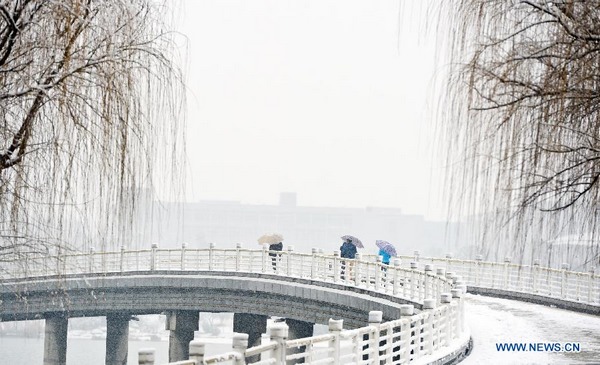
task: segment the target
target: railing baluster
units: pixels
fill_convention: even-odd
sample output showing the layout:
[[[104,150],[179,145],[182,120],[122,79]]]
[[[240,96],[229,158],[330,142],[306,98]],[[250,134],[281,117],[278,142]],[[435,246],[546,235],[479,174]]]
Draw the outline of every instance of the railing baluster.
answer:
[[[373,354],[369,356],[370,363],[375,364],[380,364],[380,330],[382,319],[382,311],[369,311],[369,326],[373,328],[369,337],[369,354]],[[340,363],[338,361],[336,364]]]
[[[570,267],[571,266],[567,263],[562,263],[561,268],[562,272],[561,273],[561,281],[560,294],[563,299],[567,297],[568,271]]]
[[[398,295],[399,287],[400,283],[399,282],[399,275],[398,275],[400,270],[401,260],[399,259],[393,259],[393,290],[392,292],[394,296]]]
[[[209,271],[213,271],[214,254],[215,244],[213,243],[209,243],[208,262],[208,269]]]
[[[594,287],[594,283],[595,267],[591,267],[589,271],[588,290],[588,303],[592,303],[592,296]],[[597,303],[599,303],[600,305],[600,298],[599,298]]]
[[[343,320],[339,320],[329,319],[328,326],[328,330],[329,334],[334,335],[333,339],[329,343],[329,347],[331,351],[332,361],[333,364],[340,364],[340,333],[343,329]]]
[[[153,243],[151,247],[151,255],[150,270],[153,271],[156,269],[157,261],[157,253],[158,245],[157,243]]]
[[[415,291],[417,290],[417,277],[416,279],[417,274],[416,272],[418,263],[414,261],[410,263],[410,268],[411,270],[410,275],[411,279],[410,292],[410,299],[413,300],[417,300],[418,296],[415,295]]]
[[[317,248],[312,248],[311,253],[312,253],[311,262],[311,272],[310,276],[311,280],[315,280],[317,277],[317,252],[318,252]]]
[[[505,257],[504,262],[504,273],[503,277],[504,277],[502,289],[507,290],[509,290],[509,269],[510,259],[509,257]]]
[[[185,271],[186,269],[185,260],[186,262],[186,253],[187,243],[183,242],[181,248],[180,263],[180,267],[181,271]]]
[[[244,333],[234,333],[232,341],[232,348],[235,353],[237,353],[237,356],[232,365],[246,365],[245,357],[245,353],[248,347],[248,334]]]
[[[240,243],[236,243],[235,262],[235,272],[240,272],[241,262],[241,253],[240,251],[242,247],[242,244]]]
[[[338,282],[340,278],[340,266],[342,266],[341,269],[342,275],[345,274],[346,268],[345,268],[347,260],[340,260],[340,251],[334,251],[333,254],[333,280],[334,282]]]
[[[375,271],[375,291],[380,291],[381,289],[381,274],[383,269],[382,262],[382,257],[378,255],[376,258]]]

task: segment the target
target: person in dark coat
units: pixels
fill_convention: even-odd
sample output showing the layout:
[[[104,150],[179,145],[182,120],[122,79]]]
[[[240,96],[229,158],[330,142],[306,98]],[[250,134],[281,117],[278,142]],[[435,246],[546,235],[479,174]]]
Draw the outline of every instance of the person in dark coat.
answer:
[[[283,246],[282,241],[278,243],[269,245],[269,251],[281,251],[283,250]],[[278,256],[280,257],[282,255],[271,252],[269,254],[272,258],[272,266],[274,271],[276,271],[276,268]]]
[[[340,253],[342,258],[354,259],[357,252],[357,249],[355,245],[349,239],[344,242],[340,248]]]
[[[340,255],[342,258],[353,259],[355,258],[357,251],[357,249],[350,239],[345,240],[340,248]],[[343,280],[345,279],[346,261],[342,259],[341,264],[341,279]]]

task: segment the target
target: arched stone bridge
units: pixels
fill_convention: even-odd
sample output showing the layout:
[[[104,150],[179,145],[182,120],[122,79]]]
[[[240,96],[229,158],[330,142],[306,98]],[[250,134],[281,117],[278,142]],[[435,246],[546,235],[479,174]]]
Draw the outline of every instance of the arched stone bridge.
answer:
[[[128,319],[137,314],[164,313],[168,315],[167,328],[171,329],[169,361],[185,360],[190,356],[188,346],[198,325],[198,312],[235,312],[235,331],[249,333],[251,346],[265,329],[267,315],[286,317],[290,328],[286,335],[288,345],[305,348],[304,355],[291,355],[310,363],[315,342],[306,324],[328,323],[330,318],[342,321],[346,329],[337,335],[353,339],[353,352],[345,357],[333,351],[333,363],[353,363],[372,357],[387,359],[392,363],[448,361],[461,356],[467,347],[469,335],[464,326],[461,295],[466,291],[466,282],[479,291],[490,290],[497,295],[520,295],[529,300],[550,300],[589,312],[598,311],[598,277],[593,273],[572,273],[564,268],[556,273],[551,269],[516,267],[507,262],[501,264],[462,260],[406,257],[396,260],[392,266],[383,265],[374,257],[359,257],[355,260],[342,260],[337,253],[326,255],[315,250],[310,254],[291,251],[278,252],[274,260],[266,250],[228,249],[159,249],[155,246],[148,250],[88,253],[29,258],[25,261],[12,263],[2,275],[0,318],[4,321],[46,318],[45,365],[64,364],[66,356],[66,326],[69,317],[90,316],[107,316],[107,364],[122,364],[127,354]],[[240,357],[269,353],[275,356],[271,347],[263,351],[250,349]],[[371,351],[384,343],[390,344],[379,351]],[[293,340],[292,337],[306,337],[309,341]],[[334,322],[333,337],[339,323]]]

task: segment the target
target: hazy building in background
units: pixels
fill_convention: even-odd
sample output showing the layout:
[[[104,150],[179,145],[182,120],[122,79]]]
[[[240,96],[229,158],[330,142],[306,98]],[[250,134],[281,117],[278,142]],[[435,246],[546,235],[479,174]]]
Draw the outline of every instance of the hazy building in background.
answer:
[[[213,242],[219,247],[235,247],[235,243],[241,243],[248,248],[258,248],[257,239],[260,235],[270,232],[278,232],[284,235],[284,246],[294,246],[295,250],[309,252],[312,247],[322,248],[327,252],[340,248],[342,235],[349,234],[359,237],[365,245],[365,252],[376,252],[375,240],[379,239],[386,240],[394,244],[400,253],[412,254],[414,250],[420,250],[423,255],[439,255],[456,246],[447,240],[445,232],[451,225],[445,222],[426,221],[423,216],[403,214],[401,209],[376,207],[356,208],[328,207],[307,207],[298,205],[296,193],[281,193],[279,205],[242,204],[236,201],[205,200],[193,203],[167,203],[162,205],[163,214],[155,214],[169,219],[161,219],[151,228],[159,233],[156,237],[160,247],[180,247],[182,242],[186,242],[190,248],[204,248]]]

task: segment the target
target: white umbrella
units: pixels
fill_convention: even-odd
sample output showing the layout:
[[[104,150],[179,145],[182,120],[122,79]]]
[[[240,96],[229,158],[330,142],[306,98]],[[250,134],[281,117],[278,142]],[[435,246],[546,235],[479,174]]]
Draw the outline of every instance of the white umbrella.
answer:
[[[275,244],[283,241],[283,237],[281,234],[277,233],[268,233],[270,234],[265,234],[258,238],[258,243],[261,244]]]

